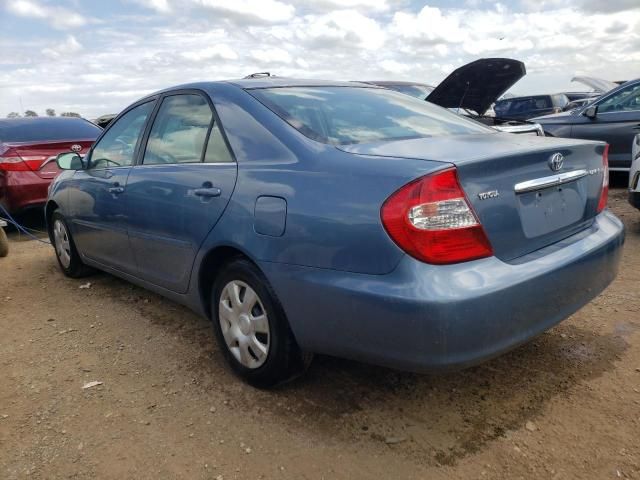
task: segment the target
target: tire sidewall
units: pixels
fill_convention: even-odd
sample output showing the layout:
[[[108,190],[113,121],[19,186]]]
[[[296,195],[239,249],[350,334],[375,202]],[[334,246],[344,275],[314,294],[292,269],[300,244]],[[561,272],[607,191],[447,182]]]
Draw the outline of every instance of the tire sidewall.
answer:
[[[51,239],[55,242],[53,232],[54,226],[56,221],[60,221],[66,230],[70,246],[70,262],[69,267],[65,267],[60,260],[55,244],[53,244],[56,259],[61,269],[65,275],[74,278],[84,275],[84,265],[81,260],[76,248],[68,225],[63,215],[56,211],[52,216],[52,223],[51,227],[52,231]]]

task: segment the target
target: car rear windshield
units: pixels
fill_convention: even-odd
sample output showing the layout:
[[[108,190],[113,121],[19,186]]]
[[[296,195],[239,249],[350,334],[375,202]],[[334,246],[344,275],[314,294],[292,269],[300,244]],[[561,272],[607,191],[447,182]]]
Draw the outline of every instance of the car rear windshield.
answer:
[[[9,119],[0,121],[0,142],[28,142],[70,140],[95,139],[101,133],[102,129],[83,119],[79,118],[54,118],[50,119],[42,118],[24,118],[20,119]]]
[[[295,128],[308,137],[327,144],[339,145],[449,135],[496,133],[492,129],[472,120],[465,119],[442,108],[409,96],[385,89],[360,87],[280,87],[248,90],[251,94]]]
[[[394,84],[390,84],[388,85],[382,85],[386,88],[396,91],[424,100],[435,88],[427,86],[422,85]]]

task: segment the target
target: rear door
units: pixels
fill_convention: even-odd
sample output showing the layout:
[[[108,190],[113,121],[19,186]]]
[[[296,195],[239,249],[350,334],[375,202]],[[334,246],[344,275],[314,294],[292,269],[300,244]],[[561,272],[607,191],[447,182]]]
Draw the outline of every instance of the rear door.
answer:
[[[597,114],[594,119],[585,119],[580,123],[574,125],[572,129],[572,137],[576,138],[606,141],[610,146],[609,155],[610,168],[614,170],[619,169],[626,169],[630,168],[632,141],[635,135],[640,132],[640,83],[636,83],[602,98],[594,104],[598,107]]]
[[[223,134],[211,103],[206,95],[198,91],[185,91],[166,95],[162,100],[149,133],[141,160],[131,171],[127,184],[127,211],[130,241],[138,264],[137,276],[156,285],[181,293],[187,290],[194,259],[203,241],[223,213],[235,186],[237,167]]]
[[[129,173],[139,148],[146,123],[155,105],[155,101],[151,100],[133,107],[117,120],[98,141],[88,155],[88,169],[75,172],[69,192],[69,205],[75,241],[81,253],[93,260],[105,265],[127,273],[132,273],[136,271],[135,261],[129,243],[127,232],[126,184]]]

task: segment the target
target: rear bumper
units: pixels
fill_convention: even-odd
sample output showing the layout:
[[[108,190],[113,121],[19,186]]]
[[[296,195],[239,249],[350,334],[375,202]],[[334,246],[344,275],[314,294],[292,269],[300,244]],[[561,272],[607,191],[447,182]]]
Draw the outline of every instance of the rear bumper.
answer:
[[[12,214],[31,207],[39,207],[44,205],[46,201],[48,192],[48,188],[53,179],[43,179],[33,172],[29,171],[12,171],[0,174],[0,204]]]
[[[616,277],[624,235],[623,224],[612,214],[606,211],[597,217],[592,227],[574,236],[520,259],[518,264],[507,264],[494,257],[450,266],[429,266],[406,255],[393,273],[386,275],[365,275],[270,263],[260,264],[273,285],[283,305],[295,336],[303,349],[414,371],[430,371],[466,367],[498,355],[531,339],[572,314],[600,293]]]

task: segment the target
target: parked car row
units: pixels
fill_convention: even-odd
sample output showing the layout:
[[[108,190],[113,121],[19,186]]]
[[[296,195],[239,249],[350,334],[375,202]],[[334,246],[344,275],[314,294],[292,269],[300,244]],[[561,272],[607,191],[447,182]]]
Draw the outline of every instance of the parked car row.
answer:
[[[526,74],[526,67],[521,61],[504,58],[488,58],[474,61],[455,70],[436,87],[419,83],[392,81],[367,81],[366,83],[380,86],[404,93],[452,110],[463,115],[505,132],[543,136],[544,132],[541,126],[533,122],[529,122],[525,119],[511,118],[498,114],[489,114],[492,106],[502,95]]]

